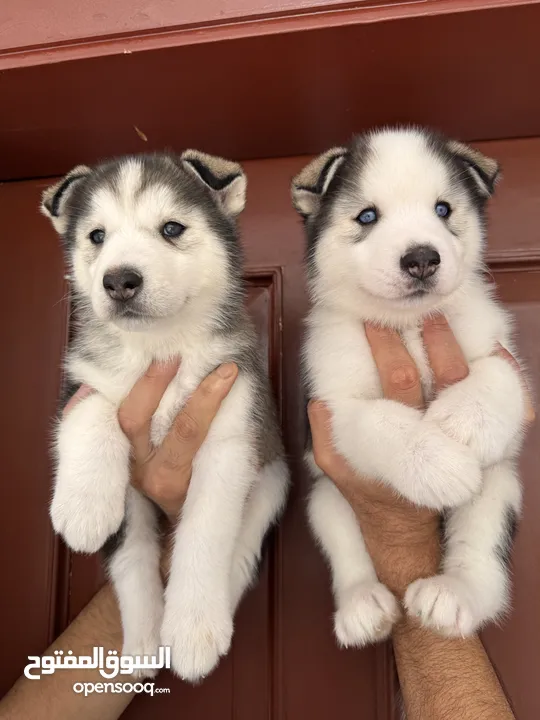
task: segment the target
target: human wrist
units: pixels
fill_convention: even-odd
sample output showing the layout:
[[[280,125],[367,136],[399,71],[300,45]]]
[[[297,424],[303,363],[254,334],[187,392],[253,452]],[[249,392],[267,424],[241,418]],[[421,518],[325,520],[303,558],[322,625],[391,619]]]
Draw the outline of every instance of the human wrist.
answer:
[[[398,599],[402,599],[407,589],[411,583],[418,579],[432,576],[438,574],[440,562],[440,550],[437,542],[432,541],[426,546],[408,545],[405,541],[401,548],[395,545],[380,545],[379,549],[375,549],[374,544],[366,539],[366,544],[374,565],[379,580],[393,592]]]
[[[438,573],[441,555],[439,527],[440,523],[438,515],[424,508],[418,508],[394,497],[389,503],[387,498],[379,498],[372,496],[368,499],[359,491],[347,497],[355,513],[361,528],[367,549],[372,559],[379,579],[399,597],[402,597],[409,584],[420,577],[426,577]]]

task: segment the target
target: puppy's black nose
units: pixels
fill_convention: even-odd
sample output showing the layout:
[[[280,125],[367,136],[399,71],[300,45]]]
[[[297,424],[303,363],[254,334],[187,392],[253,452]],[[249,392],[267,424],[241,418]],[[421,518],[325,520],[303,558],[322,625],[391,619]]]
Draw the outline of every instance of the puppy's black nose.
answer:
[[[418,246],[413,248],[400,258],[400,263],[401,269],[412,277],[417,279],[424,280],[433,276],[437,271],[440,264],[440,255],[435,249],[429,246]]]
[[[103,285],[108,295],[115,300],[123,302],[130,300],[140,291],[143,283],[143,277],[133,269],[125,267],[121,267],[110,272],[104,275],[103,280]]]

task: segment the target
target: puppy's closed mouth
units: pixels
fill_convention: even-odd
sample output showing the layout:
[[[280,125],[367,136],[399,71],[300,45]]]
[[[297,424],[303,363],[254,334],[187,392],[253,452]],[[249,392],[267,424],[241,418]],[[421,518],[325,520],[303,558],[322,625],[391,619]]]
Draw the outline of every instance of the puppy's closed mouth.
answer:
[[[405,296],[407,300],[408,299],[411,299],[424,297],[425,295],[429,294],[429,289],[425,288],[420,288],[415,290],[414,290]]]
[[[115,312],[115,317],[125,319],[134,319],[149,320],[154,319],[152,315],[137,308],[119,307]]]

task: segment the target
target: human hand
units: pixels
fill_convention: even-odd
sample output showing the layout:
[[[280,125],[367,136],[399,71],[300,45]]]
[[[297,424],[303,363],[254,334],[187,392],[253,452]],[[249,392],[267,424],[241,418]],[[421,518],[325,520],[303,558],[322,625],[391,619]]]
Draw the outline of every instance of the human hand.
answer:
[[[171,521],[177,518],[185,499],[191,477],[192,462],[203,442],[222,402],[234,384],[239,370],[232,362],[219,367],[204,379],[178,415],[161,446],[154,448],[150,440],[151,421],[165,391],[178,370],[179,362],[174,362],[166,365],[153,363],[137,382],[119,408],[118,417],[121,429],[130,441],[132,448],[132,464],[131,483],[159,506]],[[66,406],[64,414],[69,412],[75,405],[94,391],[87,386],[82,386]]]

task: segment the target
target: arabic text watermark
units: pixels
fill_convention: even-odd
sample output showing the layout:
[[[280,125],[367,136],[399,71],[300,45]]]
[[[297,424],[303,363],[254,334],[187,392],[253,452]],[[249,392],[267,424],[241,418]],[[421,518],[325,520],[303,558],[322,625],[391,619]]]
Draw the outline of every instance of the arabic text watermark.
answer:
[[[159,647],[158,655],[152,656],[145,655],[141,656],[118,655],[117,650],[109,650],[106,657],[104,647],[94,647],[92,656],[75,656],[71,650],[65,652],[61,650],[55,650],[52,656],[29,656],[30,663],[25,666],[24,673],[27,678],[34,680],[40,679],[41,675],[48,675],[60,670],[83,669],[99,669],[99,673],[107,680],[113,679],[119,675],[130,675],[136,670],[140,671],[143,678],[145,670],[158,670],[163,668],[171,669],[170,647]],[[82,682],[76,685],[84,685]]]

